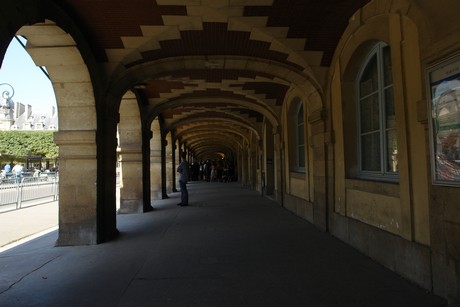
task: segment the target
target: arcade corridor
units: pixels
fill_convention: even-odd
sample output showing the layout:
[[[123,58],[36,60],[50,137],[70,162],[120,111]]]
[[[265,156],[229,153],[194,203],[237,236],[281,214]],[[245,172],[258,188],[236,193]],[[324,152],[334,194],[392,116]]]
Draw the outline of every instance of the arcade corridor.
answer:
[[[37,66],[46,67],[56,96],[59,126],[53,137],[59,148],[59,229],[50,242],[58,246],[32,258],[50,274],[32,273],[2,295],[4,299],[28,298],[46,301],[76,295],[78,300],[112,299],[122,305],[151,295],[156,299],[191,299],[232,305],[289,300],[293,303],[318,299],[319,303],[358,302],[382,304],[388,299],[411,301],[422,298],[422,304],[437,304],[421,294],[425,291],[446,299],[452,306],[460,306],[460,28],[459,0],[131,0],[4,0],[0,12],[0,61],[15,35],[27,40],[26,49]],[[198,193],[210,185],[192,187],[191,208],[177,208],[170,198],[180,187],[176,169],[184,152],[189,163],[219,162],[233,171],[235,182],[215,194]],[[404,291],[391,273],[371,264],[365,256],[421,288],[423,292]],[[8,104],[2,105],[3,127],[13,127],[13,111]],[[5,278],[13,280],[30,264],[25,262]],[[102,291],[88,291],[97,285]],[[77,296],[73,288],[83,289]]]
[[[72,247],[53,247],[57,236],[56,231],[45,236],[0,254],[0,306],[236,306],[444,306],[446,302],[405,280],[328,234],[323,232],[269,200],[235,183],[222,183],[192,182],[189,186],[191,207],[176,207],[179,196],[176,192],[170,199],[155,201],[153,212],[142,214],[117,215],[121,236],[116,240],[99,245]]]

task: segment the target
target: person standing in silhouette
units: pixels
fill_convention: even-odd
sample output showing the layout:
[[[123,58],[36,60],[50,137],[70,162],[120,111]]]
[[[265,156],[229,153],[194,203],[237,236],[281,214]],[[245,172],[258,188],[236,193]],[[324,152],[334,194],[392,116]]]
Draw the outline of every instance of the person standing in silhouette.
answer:
[[[189,165],[187,161],[186,160],[186,153],[182,151],[181,158],[181,162],[177,168],[177,172],[180,174],[179,181],[180,188],[181,192],[181,203],[178,204],[178,206],[188,206],[188,193],[186,184],[187,184],[189,177]]]

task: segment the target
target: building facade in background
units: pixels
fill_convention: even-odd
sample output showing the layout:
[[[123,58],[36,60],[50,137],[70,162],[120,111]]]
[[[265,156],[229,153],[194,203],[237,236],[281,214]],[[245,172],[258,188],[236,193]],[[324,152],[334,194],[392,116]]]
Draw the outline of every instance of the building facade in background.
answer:
[[[50,108],[50,112],[46,114],[40,113],[34,113],[31,105],[25,105],[18,102],[14,102],[10,97],[0,97],[0,131],[17,130],[35,130],[39,131],[48,130],[58,130],[58,118],[55,106]]]

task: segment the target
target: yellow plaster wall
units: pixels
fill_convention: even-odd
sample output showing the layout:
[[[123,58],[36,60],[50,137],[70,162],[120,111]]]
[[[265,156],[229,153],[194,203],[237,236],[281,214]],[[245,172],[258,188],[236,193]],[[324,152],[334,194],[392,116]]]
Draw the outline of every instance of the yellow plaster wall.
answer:
[[[356,219],[368,224],[398,235],[400,234],[400,226],[401,206],[400,199],[392,196],[380,195],[363,191],[351,189],[346,189],[346,195],[348,204],[347,213],[348,216]]]
[[[289,174],[289,178],[290,194],[297,197],[304,199],[308,199],[308,189],[306,175],[305,173],[298,173],[290,172]]]
[[[407,16],[401,16],[396,7],[387,6],[381,1],[376,1],[371,5],[365,7],[354,15],[347,30],[342,38],[332,65],[331,82],[332,123],[335,134],[335,167],[336,178],[335,182],[334,209],[336,213],[349,216],[369,224],[399,235],[408,240],[414,240],[423,244],[430,244],[426,155],[422,154],[426,151],[423,125],[417,119],[417,103],[421,98],[422,89],[419,51],[418,30]],[[349,69],[357,71],[367,53],[363,46],[370,46],[379,41],[383,41],[390,45],[392,52],[392,63],[397,127],[399,171],[399,198],[389,195],[351,190],[346,188],[347,175],[344,148],[348,146],[344,136],[344,123],[343,118],[348,116],[343,111],[343,103],[353,104],[353,98],[344,96],[343,88],[354,85],[343,79]],[[376,182],[369,184],[380,185]],[[401,7],[405,7],[402,0]]]
[[[332,62],[327,98],[330,106],[332,123],[335,138],[334,147],[334,186],[332,222],[331,230],[338,236],[373,257],[370,246],[376,244],[368,238],[370,233],[393,240],[393,234],[398,236],[397,243],[386,245],[391,252],[382,257],[376,255],[380,262],[416,282],[423,278],[423,286],[437,294],[447,298],[456,306],[460,304],[459,275],[460,252],[458,248],[460,223],[460,216],[458,208],[459,188],[433,184],[430,179],[432,154],[429,149],[431,122],[430,118],[427,70],[443,61],[460,54],[460,24],[458,16],[460,2],[456,0],[427,1],[405,0],[390,1],[374,0],[353,15],[338,45]],[[391,48],[397,126],[398,132],[400,179],[398,184],[375,182],[356,178],[356,168],[350,167],[350,158],[354,155],[353,151],[348,151],[352,124],[348,119],[351,113],[350,103],[354,103],[355,74],[366,55],[369,47],[379,41],[385,41]],[[397,256],[388,261],[392,254]],[[425,278],[418,272],[424,272]]]

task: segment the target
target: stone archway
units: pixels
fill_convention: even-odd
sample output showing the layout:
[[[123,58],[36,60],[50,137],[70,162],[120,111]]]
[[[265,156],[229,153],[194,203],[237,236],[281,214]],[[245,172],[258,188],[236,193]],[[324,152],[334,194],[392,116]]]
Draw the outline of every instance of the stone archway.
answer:
[[[98,240],[97,209],[97,152],[96,137],[97,125],[95,99],[90,74],[74,39],[53,22],[48,20],[42,23],[22,27],[16,34],[26,37],[28,41],[26,48],[37,66],[45,66],[51,78],[56,97],[59,117],[59,131],[55,133],[55,141],[59,148],[59,172],[60,180],[59,195],[59,234],[58,245],[69,245],[96,244]]]

